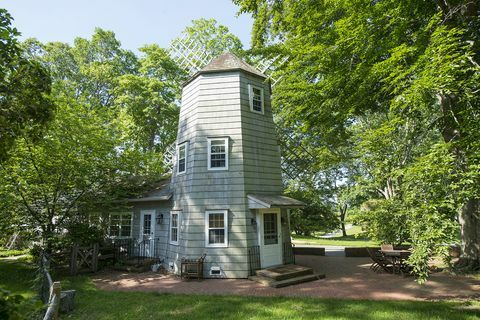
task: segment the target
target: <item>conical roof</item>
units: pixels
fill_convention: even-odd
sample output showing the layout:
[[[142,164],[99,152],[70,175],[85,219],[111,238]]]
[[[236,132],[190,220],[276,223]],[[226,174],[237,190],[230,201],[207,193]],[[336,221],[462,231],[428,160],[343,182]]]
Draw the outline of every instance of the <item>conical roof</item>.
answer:
[[[214,59],[202,69],[192,76],[185,84],[185,85],[195,79],[198,75],[206,73],[213,73],[227,71],[233,71],[240,70],[262,78],[267,78],[264,74],[259,71],[252,66],[242,60],[235,55],[228,52],[221,55]]]

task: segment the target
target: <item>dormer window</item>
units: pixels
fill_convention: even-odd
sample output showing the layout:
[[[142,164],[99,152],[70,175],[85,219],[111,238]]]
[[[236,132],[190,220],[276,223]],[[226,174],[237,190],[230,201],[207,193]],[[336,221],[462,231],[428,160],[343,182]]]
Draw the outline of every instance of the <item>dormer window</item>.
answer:
[[[228,138],[209,138],[208,141],[208,170],[228,170]]]
[[[263,89],[259,87],[249,84],[249,94],[250,110],[253,112],[257,113],[264,114],[264,96]]]
[[[186,171],[186,167],[187,157],[188,147],[187,142],[184,143],[179,145],[177,155],[178,155],[177,162],[177,172],[180,173],[185,173]]]

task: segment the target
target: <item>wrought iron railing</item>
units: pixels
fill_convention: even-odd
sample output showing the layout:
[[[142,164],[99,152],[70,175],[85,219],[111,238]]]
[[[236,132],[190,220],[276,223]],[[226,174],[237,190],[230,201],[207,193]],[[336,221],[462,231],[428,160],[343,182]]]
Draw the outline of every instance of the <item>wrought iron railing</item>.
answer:
[[[283,264],[295,264],[294,246],[295,245],[289,242],[284,242],[283,245]]]
[[[156,259],[162,257],[161,251],[162,247],[161,246],[160,238],[142,239],[129,238],[127,239],[112,239],[112,243],[114,251],[114,263],[115,263],[127,260],[135,260],[139,263],[147,259]]]
[[[255,275],[255,271],[261,269],[260,253],[260,249],[258,245],[257,246],[253,246],[248,248],[248,254],[249,270],[249,274],[250,276]]]

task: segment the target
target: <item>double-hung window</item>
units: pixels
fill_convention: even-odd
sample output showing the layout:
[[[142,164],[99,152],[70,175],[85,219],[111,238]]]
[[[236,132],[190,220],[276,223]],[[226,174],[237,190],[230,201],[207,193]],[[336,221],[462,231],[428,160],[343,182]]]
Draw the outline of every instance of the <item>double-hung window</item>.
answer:
[[[188,143],[186,142],[182,144],[181,143],[178,147],[177,156],[177,172],[180,173],[185,173],[186,171],[187,158],[188,148]]]
[[[170,215],[170,243],[173,244],[178,244],[179,234],[179,211],[172,211]]]
[[[250,110],[253,112],[257,113],[264,114],[264,93],[262,88],[254,86],[250,84],[248,85],[249,91],[249,96]]]
[[[109,237],[131,237],[132,215],[131,213],[111,213],[109,221]]]
[[[208,170],[228,170],[228,138],[212,138],[208,140]]]
[[[205,218],[206,246],[211,247],[228,247],[228,210],[212,210],[210,211],[206,211]]]

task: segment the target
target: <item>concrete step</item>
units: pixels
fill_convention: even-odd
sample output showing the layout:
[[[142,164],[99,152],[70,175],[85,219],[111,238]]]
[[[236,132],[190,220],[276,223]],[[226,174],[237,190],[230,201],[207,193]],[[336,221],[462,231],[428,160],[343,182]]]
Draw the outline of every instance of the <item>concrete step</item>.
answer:
[[[277,288],[303,283],[325,278],[325,275],[313,274],[307,274],[309,275],[304,275],[296,277],[278,281],[268,277],[260,276],[252,276],[248,278],[251,280],[257,282],[270,287]]]
[[[290,264],[288,265],[284,265],[258,270],[256,271],[256,275],[268,278],[270,278],[275,281],[279,281],[305,276],[314,274],[313,269],[306,267]]]

